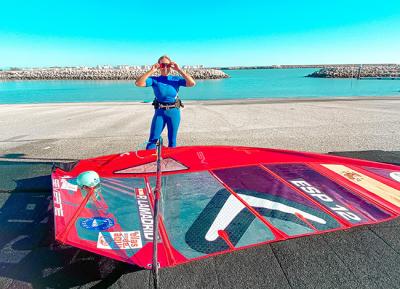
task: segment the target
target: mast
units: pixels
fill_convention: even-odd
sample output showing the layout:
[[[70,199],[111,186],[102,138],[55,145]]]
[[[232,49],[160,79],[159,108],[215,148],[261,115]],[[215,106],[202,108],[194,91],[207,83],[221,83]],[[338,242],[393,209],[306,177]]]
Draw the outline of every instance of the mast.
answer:
[[[158,241],[158,234],[159,212],[159,203],[161,199],[161,164],[162,158],[161,154],[162,142],[161,136],[156,145],[157,155],[157,163],[156,182],[156,186],[154,192],[154,199],[155,197],[154,205],[154,209],[153,240],[153,258],[152,267],[154,284],[154,288],[158,288],[159,279],[158,270],[158,247],[157,249]]]

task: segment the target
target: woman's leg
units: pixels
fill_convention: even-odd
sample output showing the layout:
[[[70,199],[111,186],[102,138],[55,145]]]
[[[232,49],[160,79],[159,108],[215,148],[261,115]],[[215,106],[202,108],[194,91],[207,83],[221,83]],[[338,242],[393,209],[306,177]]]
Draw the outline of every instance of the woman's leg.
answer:
[[[165,120],[164,111],[161,109],[156,109],[152,120],[149,140],[146,149],[154,149],[156,148],[156,144],[166,124]]]
[[[181,116],[180,113],[180,109],[176,108],[174,108],[167,111],[166,112],[166,121],[168,132],[168,147],[176,147],[176,142],[178,130],[180,123]]]

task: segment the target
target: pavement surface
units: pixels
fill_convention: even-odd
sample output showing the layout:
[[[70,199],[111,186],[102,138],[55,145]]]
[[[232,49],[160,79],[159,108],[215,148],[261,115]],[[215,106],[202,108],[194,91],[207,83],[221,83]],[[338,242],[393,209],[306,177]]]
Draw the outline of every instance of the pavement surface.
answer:
[[[61,245],[54,241],[50,173],[53,161],[65,161],[131,150],[146,140],[151,113],[145,104],[62,104],[56,105],[40,105],[0,106],[0,288],[153,288],[151,272],[68,246]],[[160,288],[400,288],[400,223],[397,219],[389,222],[320,235],[289,240],[218,256],[160,271]],[[218,105],[188,104],[185,109],[179,144],[216,144],[245,145],[313,151],[366,159],[400,165],[400,100],[360,100],[352,102],[343,101],[287,103],[268,103],[241,105]]]
[[[178,145],[234,145],[288,149],[315,152],[373,150],[400,150],[400,98],[393,97],[386,99],[331,100],[309,101],[299,100],[290,102],[267,101],[255,103],[227,102],[223,104],[216,102],[187,102],[182,112],[182,119],[178,139]],[[14,159],[78,159],[135,150],[147,142],[153,110],[151,104],[137,103],[70,103],[61,104],[0,105],[0,157]]]

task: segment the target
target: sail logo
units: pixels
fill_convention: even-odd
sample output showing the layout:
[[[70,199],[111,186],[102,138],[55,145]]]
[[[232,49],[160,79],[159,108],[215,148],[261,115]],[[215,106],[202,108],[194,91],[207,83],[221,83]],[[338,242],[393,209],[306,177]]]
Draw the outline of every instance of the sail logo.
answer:
[[[206,234],[205,239],[209,241],[213,241],[217,239],[219,230],[224,230],[242,210],[247,207],[233,195],[230,195],[215,219],[211,225],[210,228]],[[243,194],[239,194],[237,195],[249,205],[254,208],[260,208],[279,211],[285,213],[294,215],[298,214],[309,220],[322,224],[326,224],[326,221],[323,219],[293,207],[283,204],[282,203]]]
[[[141,234],[140,231],[125,231],[123,232],[99,232],[97,244],[97,248],[102,249],[124,250],[131,249],[137,249],[142,248]]]
[[[360,175],[354,172],[349,171],[345,171],[344,173],[343,171],[343,175],[347,178],[349,179],[357,182],[361,182],[363,179],[364,178]]]
[[[78,186],[70,183],[68,182],[68,178],[67,180],[65,177],[61,179],[61,189],[67,190],[75,192],[78,190]]]
[[[53,196],[54,214],[55,216],[62,217],[64,216],[62,203],[60,187],[60,183],[59,179],[53,179]]]
[[[253,191],[245,190],[236,190],[237,196],[233,195],[225,189],[220,189],[214,196],[198,216],[187,231],[185,235],[185,242],[193,249],[207,254],[227,250],[232,246],[236,246],[251,226],[256,217],[246,206],[250,206],[262,216],[286,222],[294,223],[301,227],[309,229],[305,220],[319,230],[325,230],[331,228],[335,228],[339,225],[334,219],[325,213],[296,202],[284,198],[276,195],[264,194]],[[250,235],[254,232],[248,232]],[[230,240],[227,243],[225,239]],[[302,219],[298,217],[302,215]]]
[[[398,182],[400,182],[400,172],[391,172],[390,175],[391,178]]]
[[[349,211],[349,209],[336,203],[332,198],[307,182],[303,179],[297,179],[288,181],[301,190],[326,206],[331,210],[341,217],[347,220],[351,221],[361,221],[360,217],[354,213]]]
[[[151,241],[153,240],[153,224],[154,224],[152,211],[148,197],[146,193],[143,188],[141,188],[135,189],[137,203],[139,215],[139,219],[140,219],[143,236],[146,240]]]
[[[197,152],[197,155],[199,159],[201,164],[206,165],[209,163],[207,162],[204,154],[202,151],[198,151],[200,152]]]
[[[81,220],[80,221],[80,226],[84,228],[90,230],[104,231],[114,226],[114,220],[110,218],[96,217],[92,217],[94,218],[85,218]]]

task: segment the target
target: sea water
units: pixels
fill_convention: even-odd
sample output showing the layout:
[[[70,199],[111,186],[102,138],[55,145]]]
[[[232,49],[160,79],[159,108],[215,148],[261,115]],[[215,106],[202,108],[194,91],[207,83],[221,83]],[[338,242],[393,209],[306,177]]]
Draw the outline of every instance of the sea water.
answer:
[[[347,79],[333,79],[309,78],[305,76],[318,69],[266,69],[230,70],[224,71],[231,76],[227,79],[211,80],[198,80],[196,86],[191,88],[182,87],[179,92],[181,99],[186,100],[217,100],[263,98],[314,98],[372,96],[400,96],[400,80],[385,80],[371,79],[367,80]],[[0,104],[28,103],[98,102],[150,101],[154,98],[152,88],[140,88],[135,86],[133,81],[81,81],[77,80],[59,81],[0,81]]]

